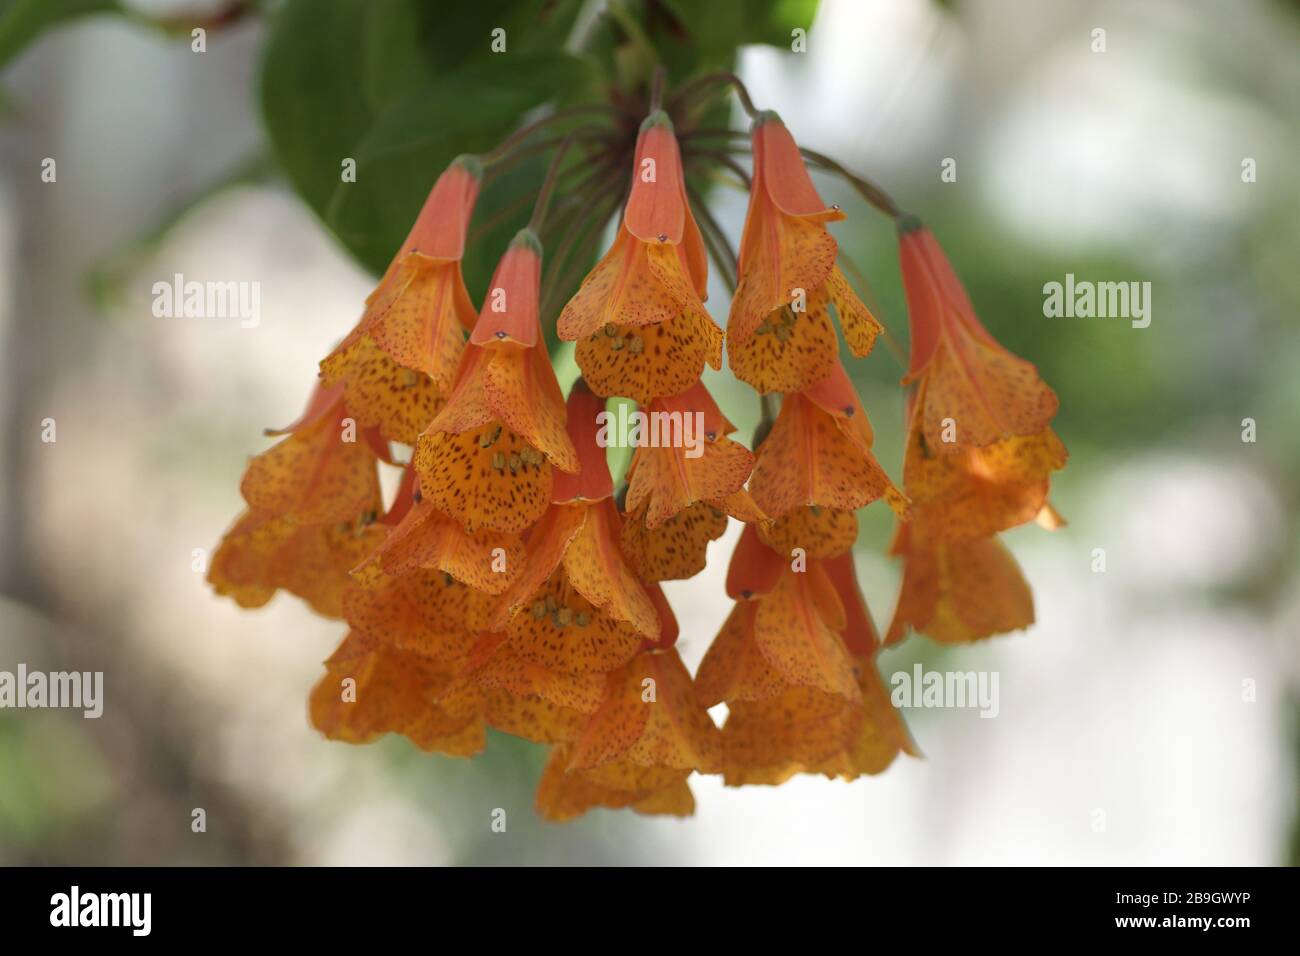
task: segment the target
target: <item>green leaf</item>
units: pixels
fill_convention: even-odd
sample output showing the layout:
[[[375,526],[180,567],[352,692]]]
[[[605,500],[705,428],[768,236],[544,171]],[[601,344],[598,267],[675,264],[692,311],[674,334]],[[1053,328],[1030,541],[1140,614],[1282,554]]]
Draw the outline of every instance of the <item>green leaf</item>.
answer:
[[[97,13],[124,12],[118,0],[0,0],[0,68],[45,31],[68,20]]]
[[[583,95],[593,83],[590,65],[562,49],[580,4],[577,0],[558,0],[540,5],[529,0],[484,0],[471,4],[432,4],[411,0],[368,3],[357,0],[287,0],[275,18],[266,50],[262,76],[262,109],[275,157],[296,189],[349,250],[372,271],[381,272],[404,236],[436,177],[457,154],[489,150],[538,106]],[[506,53],[492,53],[492,29],[506,29]],[[348,158],[356,161],[356,182],[342,182],[342,163]]]
[[[665,0],[665,4],[675,15],[685,36],[681,41],[682,45],[695,50],[697,63],[711,69],[715,63],[731,61],[737,47],[752,44],[768,44],[789,49],[794,28],[808,29],[817,10],[818,0],[727,0],[723,2],[700,3],[689,0]]]
[[[578,88],[591,76],[582,61],[565,54],[505,56],[439,79],[395,103],[379,114],[355,148],[357,183],[336,183],[324,218],[342,240],[372,269],[382,270],[405,235],[435,179],[457,154],[486,151],[512,130],[529,110]],[[540,183],[540,170],[530,182],[534,191]]]

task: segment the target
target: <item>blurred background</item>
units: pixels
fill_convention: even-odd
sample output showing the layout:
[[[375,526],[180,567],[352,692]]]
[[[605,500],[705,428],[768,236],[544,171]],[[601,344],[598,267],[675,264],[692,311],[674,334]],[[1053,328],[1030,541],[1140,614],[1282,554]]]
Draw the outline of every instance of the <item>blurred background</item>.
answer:
[[[543,749],[499,734],[474,762],[427,756],[397,737],[359,748],[325,741],[307,725],[305,696],[344,630],[283,593],[256,613],[215,597],[194,568],[194,549],[212,549],[241,506],[238,485],[247,457],[268,447],[261,430],[296,418],[321,358],[355,321],[372,281],[268,165],[255,88],[267,27],[258,15],[211,28],[203,56],[189,42],[117,17],[79,20],[44,36],[5,66],[0,88],[0,670],[103,670],[107,705],[98,721],[67,711],[0,711],[0,864],[370,864],[1283,864],[1300,862],[1300,269],[1300,7],[1293,3],[823,0],[801,56],[764,46],[742,49],[738,67],[759,105],[778,109],[798,140],[879,181],[935,228],[990,331],[1037,366],[1062,399],[1057,428],[1072,454],[1052,497],[1070,525],[1052,534],[1030,525],[1006,536],[1035,592],[1038,623],[1031,631],[949,650],[915,636],[880,658],[883,674],[925,666],[1000,673],[1000,716],[988,721],[973,710],[908,710],[907,721],[924,755],[850,784],[806,777],[777,788],[724,789],[718,779],[693,779],[699,810],[686,822],[598,810],[572,825],[541,824],[531,806]],[[907,331],[892,226],[834,181],[818,183],[851,217],[834,230],[868,283],[867,299],[904,349]],[[261,282],[262,322],[155,319],[151,285],[174,276]],[[1043,317],[1043,285],[1077,279],[1151,282],[1153,321]],[[697,578],[666,587],[682,626],[681,653],[693,669],[730,608],[722,583],[735,525]],[[888,347],[852,364],[886,469],[901,478],[902,364]],[[856,563],[878,624],[891,615],[900,569],[885,554],[891,520],[879,504],[864,511]],[[745,437],[757,420],[757,401],[722,372],[706,380]],[[222,3],[159,0],[130,6],[154,20],[220,12]],[[734,238],[745,213],[744,195],[716,188],[712,204]],[[508,833],[491,832],[489,813],[506,808]],[[567,350],[558,356],[562,385],[576,374]],[[206,809],[207,832],[191,832],[192,809]],[[57,182],[40,179],[45,157],[57,159]],[[45,418],[57,422],[57,442],[41,442]],[[717,287],[712,312],[725,316],[726,290]],[[1241,440],[1245,418],[1256,421],[1257,441]],[[1093,572],[1095,548],[1106,549],[1106,572]]]

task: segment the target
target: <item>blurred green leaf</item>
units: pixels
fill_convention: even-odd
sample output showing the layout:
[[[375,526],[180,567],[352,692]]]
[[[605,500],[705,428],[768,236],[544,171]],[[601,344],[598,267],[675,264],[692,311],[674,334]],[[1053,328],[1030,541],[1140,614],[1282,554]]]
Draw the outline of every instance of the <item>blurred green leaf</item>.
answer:
[[[760,43],[790,48],[793,30],[798,27],[808,31],[818,6],[818,0],[732,0],[728,2],[701,3],[688,0],[665,0],[665,5],[672,9],[686,30],[692,43],[707,54],[731,55],[737,46]]]
[[[124,12],[118,0],[0,0],[0,68],[47,30],[71,19],[98,13]]]
[[[565,53],[512,55],[477,64],[436,80],[382,110],[350,154],[357,159],[357,183],[336,182],[325,216],[327,223],[362,261],[376,271],[382,270],[408,230],[422,202],[439,173],[459,153],[487,151],[514,128],[530,110],[579,88],[590,75],[582,61]],[[538,167],[531,185],[535,191],[545,166]]]
[[[437,175],[459,153],[485,151],[518,126],[530,111],[548,102],[579,99],[595,78],[587,62],[562,50],[580,3],[568,0],[539,4],[515,0],[436,6],[408,0],[368,3],[357,0],[289,0],[277,14],[266,50],[262,79],[262,108],[275,155],[292,183],[343,244],[371,271],[381,272],[404,236]],[[506,53],[491,52],[492,30],[506,29]],[[342,164],[348,158],[356,159],[356,182],[342,182]]]

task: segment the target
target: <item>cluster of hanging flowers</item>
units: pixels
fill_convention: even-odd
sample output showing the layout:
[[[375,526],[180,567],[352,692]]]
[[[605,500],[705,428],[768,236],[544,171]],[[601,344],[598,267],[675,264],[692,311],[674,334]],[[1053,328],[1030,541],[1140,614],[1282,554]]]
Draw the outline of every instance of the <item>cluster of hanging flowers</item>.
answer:
[[[1066,452],[1049,425],[1058,403],[1030,364],[1003,350],[981,324],[933,236],[871,184],[797,144],[776,114],[756,111],[733,75],[715,74],[683,87],[666,111],[656,85],[644,121],[614,107],[565,136],[538,143],[538,132],[584,111],[563,111],[524,128],[488,155],[459,157],[441,175],[355,327],[326,359],[305,415],[248,466],[241,489],[248,508],[224,536],[208,576],[215,591],[255,608],[284,588],[349,628],[309,698],[311,722],[330,739],[359,743],[397,732],[427,751],[469,758],[484,749],[488,727],[549,747],[536,804],[544,819],[567,820],[598,806],[680,816],[692,813],[691,774],[720,774],[728,785],[777,784],[800,772],[847,779],[884,770],[900,752],[917,753],[877,669],[879,649],[915,630],[942,642],[967,641],[1029,626],[1033,613],[1029,589],[997,534],[1026,521],[1060,524],[1047,499],[1050,472],[1063,466]],[[839,353],[840,334],[855,357],[868,356],[883,330],[839,268],[840,252],[826,225],[846,215],[820,199],[807,164],[839,173],[897,222],[911,328],[907,444],[901,491],[873,456],[873,431]],[[480,188],[519,149],[556,149],[531,220],[505,249],[477,311],[460,270]],[[660,583],[693,577],[706,566],[708,546],[735,520],[743,525],[725,581],[733,608],[693,677],[674,647],[680,630]],[[857,512],[879,500],[896,515],[904,580],[894,618],[882,642],[855,577]],[[684,162],[726,167],[749,186],[749,205],[738,255],[686,179]],[[617,489],[606,460],[607,399],[627,399],[677,440],[640,442]],[[722,368],[724,349],[731,372],[761,395],[763,417],[748,449],[700,379],[705,367]],[[713,88],[735,84],[752,119],[749,173],[722,147],[733,134],[691,125]],[[552,301],[576,248],[596,241],[614,209],[623,210],[611,245],[566,304]],[[564,396],[544,336],[551,322],[560,341],[572,342],[580,376]],[[733,292],[725,333],[705,306],[710,257]],[[396,496],[384,507],[379,466],[403,469]],[[541,241],[549,235],[559,248],[549,263]],[[720,727],[709,710],[727,705]]]

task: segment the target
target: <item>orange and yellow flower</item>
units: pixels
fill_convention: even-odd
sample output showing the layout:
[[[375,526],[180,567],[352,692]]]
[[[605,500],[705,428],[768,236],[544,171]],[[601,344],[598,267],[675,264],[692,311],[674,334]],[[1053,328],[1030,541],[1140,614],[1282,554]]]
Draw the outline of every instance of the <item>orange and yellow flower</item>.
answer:
[[[309,697],[310,721],[327,738],[360,744],[396,732],[426,751],[469,757],[484,749],[489,727],[551,748],[535,799],[544,820],[571,820],[598,806],[680,817],[694,812],[691,774],[721,774],[725,785],[778,784],[799,773],[851,780],[918,752],[876,666],[879,650],[914,629],[942,642],[968,641],[1030,625],[1035,614],[1029,586],[998,534],[1033,519],[1050,528],[1062,522],[1049,502],[1050,480],[1068,456],[1052,425],[1058,401],[1033,366],[1000,346],[982,324],[932,234],[870,184],[810,151],[814,164],[843,172],[869,200],[896,219],[912,336],[902,492],[875,459],[872,427],[838,354],[840,333],[856,356],[869,354],[882,328],[838,269],[839,246],[827,227],[845,214],[821,200],[796,141],[775,113],[758,112],[751,129],[753,175],[725,337],[705,308],[708,258],[687,192],[683,161],[736,165],[708,145],[709,128],[679,140],[653,83],[651,114],[640,127],[577,128],[555,154],[529,223],[502,254],[480,310],[474,310],[460,269],[485,164],[515,161],[515,146],[552,148],[532,134],[569,110],[526,126],[482,159],[461,156],[443,171],[353,329],[321,364],[321,381],[304,416],[249,465],[240,488],[248,507],[221,541],[208,578],[217,592],[253,608],[285,588],[349,627]],[[633,152],[633,178],[613,243],[555,320],[559,338],[573,342],[582,376],[564,398],[543,338],[541,229],[572,229],[566,250],[588,232],[545,221],[552,194],[576,184],[562,214],[612,208],[611,182],[563,163],[570,142],[581,142],[596,170]],[[692,679],[677,650],[678,625],[660,583],[695,576],[732,516],[744,524],[725,579],[732,609]],[[891,550],[904,564],[898,604],[882,644],[853,569],[859,509],[883,498],[900,520]],[[751,453],[700,380],[706,364],[720,369],[724,342],[734,375],[768,396]],[[609,396],[634,400],[642,436],[616,493],[601,432]],[[393,440],[415,448],[385,513],[378,470]],[[719,226],[697,205],[720,269],[733,263]],[[691,97],[728,74],[693,84],[670,103],[696,116]],[[726,703],[727,721],[717,728],[708,708]]]
[[[586,381],[597,394],[627,396],[642,404],[685,391],[699,379],[705,363],[720,368],[723,335],[702,305],[707,293],[707,260],[700,232],[688,205],[679,147],[668,115],[659,111],[647,118],[637,139],[631,191],[618,233],[611,248],[585,279],[558,319],[556,331],[562,340],[577,342],[576,359]]]
[[[1057,408],[1057,398],[1031,364],[1003,349],[980,323],[963,288],[931,232],[911,216],[899,223],[901,264],[911,323],[911,358],[904,384],[916,385],[910,398],[903,484],[912,502],[911,521],[898,527],[890,552],[903,559],[904,573],[897,607],[885,643],[897,643],[910,628],[945,643],[965,642],[1028,627],[1034,620],[1033,597],[1016,561],[997,537],[1000,532],[1035,519],[1052,528],[1060,521],[1048,501],[1051,473],[1063,467],[1068,453],[1049,423]]]
[[[853,575],[851,554],[824,561],[809,561],[801,568],[763,544],[755,528],[747,527],[734,554],[728,576],[728,594],[736,600],[733,611],[709,649],[696,677],[696,688],[705,707],[726,701],[729,713],[722,731],[724,780],[728,785],[777,784],[800,772],[850,779],[884,770],[898,752],[916,753],[899,716],[893,709],[873,661],[880,643]]]
[[[833,306],[845,339],[856,356],[868,355],[881,328],[835,264],[839,248],[825,224],[846,218],[839,206],[827,206],[815,190],[795,141],[776,113],[767,112],[755,119],[752,131],[753,183],[739,251],[738,280],[725,335],[731,371],[761,393],[801,391],[827,378],[837,362],[838,345],[829,310]]]
[[[573,473],[578,470],[577,454],[565,429],[564,401],[542,337],[538,312],[541,259],[541,245],[527,228],[518,234],[496,269],[483,309],[461,359],[447,404],[418,439],[415,462],[423,493],[440,512],[454,518],[471,534],[483,529],[517,533],[537,521],[550,505],[554,468]]]
[[[481,168],[473,157],[458,157],[436,181],[411,231],[368,300],[359,324],[321,364],[322,379],[327,383],[345,387],[349,404],[363,423],[378,426],[388,439],[410,444],[434,416],[450,388],[464,346],[465,332],[473,326],[476,314],[462,278],[461,265],[468,226],[480,186]]]
[[[1002,439],[1036,434],[1046,428],[1058,409],[1058,397],[1042,380],[1034,366],[1004,349],[981,324],[961,283],[930,230],[911,215],[899,219],[900,263],[908,306],[911,331],[911,358],[904,384],[918,383],[914,414],[927,447],[941,451],[984,447]]]
[[[621,666],[633,657],[644,641],[658,639],[660,623],[654,600],[625,559],[619,545],[622,520],[613,499],[613,489],[603,450],[597,443],[596,416],[604,404],[580,379],[573,387],[568,402],[568,427],[583,468],[557,480],[553,502],[530,533],[521,570],[499,601],[495,626],[509,634],[510,651],[527,661],[571,673],[604,673]]]
[[[376,463],[389,460],[389,449],[375,428],[358,428],[345,404],[341,388],[317,387],[302,418],[286,428],[267,432],[285,438],[249,462],[240,487],[248,508],[225,534],[210,566],[208,581],[219,595],[230,596],[243,607],[262,607],[281,587],[301,597],[322,615],[340,617],[348,571],[376,547],[384,535],[374,525],[382,506]]]
[[[656,604],[661,618],[658,640],[646,642],[640,652],[623,666],[607,675],[604,699],[572,741],[553,750],[537,792],[537,809],[545,820],[568,820],[594,807],[631,807],[640,813],[685,816],[694,812],[694,800],[687,781],[692,772],[715,773],[722,767],[719,732],[698,698],[690,675],[673,646],[678,628],[665,601]]]
[[[871,453],[875,438],[866,414],[845,370],[836,358],[824,380],[802,392],[786,394],[771,431],[756,449],[756,459],[749,489],[758,507],[775,522],[763,532],[767,542],[784,552],[802,546],[810,557],[827,557],[846,551],[857,538],[856,510],[882,497],[897,513],[906,514],[907,503]]]
[[[736,428],[725,418],[701,381],[679,395],[655,399],[644,409],[648,422],[661,422],[660,430],[671,432],[672,440],[641,441],[629,467],[622,544],[625,553],[643,579],[658,581],[689,578],[704,567],[707,545],[725,531],[728,515],[747,522],[767,521],[744,487],[753,467],[753,455],[729,436]],[[683,440],[689,429],[694,443]]]

